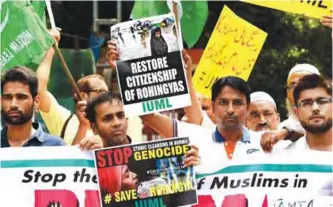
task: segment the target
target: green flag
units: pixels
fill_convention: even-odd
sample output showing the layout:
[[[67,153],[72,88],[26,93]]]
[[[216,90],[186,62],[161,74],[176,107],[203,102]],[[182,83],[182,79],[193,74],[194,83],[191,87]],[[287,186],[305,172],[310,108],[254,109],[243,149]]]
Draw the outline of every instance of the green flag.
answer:
[[[182,6],[183,14],[181,18],[181,25],[183,37],[189,48],[193,47],[196,43],[200,37],[204,27],[206,21],[208,16],[208,6],[207,1],[181,1]],[[167,5],[167,1],[142,1],[138,0],[140,1],[135,1],[132,11],[132,18],[135,19],[147,17],[169,13],[170,11]]]
[[[45,10],[46,4],[44,0],[32,0],[29,2],[31,2],[36,12],[41,19],[44,19],[45,17]]]
[[[0,28],[1,42],[0,65],[0,70],[7,70],[18,65],[25,65],[31,62],[35,58],[51,46],[54,42],[53,38],[48,33],[44,23],[30,1],[13,1],[1,0],[1,17]]]

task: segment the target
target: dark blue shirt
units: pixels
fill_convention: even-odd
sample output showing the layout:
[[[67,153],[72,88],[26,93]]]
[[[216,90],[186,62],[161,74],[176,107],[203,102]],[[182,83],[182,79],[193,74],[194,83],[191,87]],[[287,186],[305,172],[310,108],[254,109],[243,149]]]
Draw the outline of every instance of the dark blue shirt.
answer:
[[[249,130],[245,127],[243,125],[242,130],[242,137],[240,141],[244,143],[250,143],[250,136],[251,138]],[[218,142],[222,143],[220,142],[225,142],[226,139],[222,136],[218,130],[217,126],[215,132],[213,136],[214,141]]]
[[[59,137],[46,133],[43,131],[41,126],[37,123],[33,123],[33,128],[36,129],[36,130],[32,136],[30,138],[22,147],[39,146],[66,146],[65,142]],[[9,144],[7,137],[7,127],[6,127],[1,130],[1,148],[7,147],[11,147]]]

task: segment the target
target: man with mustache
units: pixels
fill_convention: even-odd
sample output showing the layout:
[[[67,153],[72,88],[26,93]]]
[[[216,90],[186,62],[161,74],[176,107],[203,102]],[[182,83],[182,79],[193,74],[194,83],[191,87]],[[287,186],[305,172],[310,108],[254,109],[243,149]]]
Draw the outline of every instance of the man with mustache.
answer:
[[[248,111],[247,115],[246,124],[249,129],[255,131],[276,130],[280,121],[280,116],[277,110],[276,104],[274,100],[270,95],[266,93],[261,91],[257,91],[250,94],[251,102]]]
[[[294,89],[293,96],[295,103],[295,113],[305,131],[305,135],[295,142],[289,145],[286,149],[289,150],[305,150],[303,149],[322,151],[332,151],[332,81],[315,74],[307,75],[302,78]]]
[[[261,151],[260,142],[260,133],[248,130],[245,126],[247,110],[250,103],[250,95],[251,91],[248,83],[237,77],[229,76],[220,79],[213,84],[212,91],[212,111],[216,118],[216,126],[209,128],[174,120],[167,116],[159,113],[141,116],[142,120],[162,137],[166,138],[173,137],[190,137],[190,143],[200,147],[201,165],[196,169],[201,173],[214,171],[219,169],[224,165],[225,161],[238,157],[244,156],[254,152]],[[116,68],[116,60],[119,59],[119,53],[114,42],[108,41],[108,62],[112,68]],[[189,76],[192,63],[191,57],[183,50],[183,57],[187,70]],[[195,93],[192,81],[188,81],[191,95]],[[194,100],[193,104],[200,105],[199,101]],[[214,159],[212,159],[212,151],[214,154]],[[202,122],[202,118],[198,121]]]
[[[125,116],[124,106],[122,102],[119,94],[114,94],[110,92],[105,92],[88,101],[86,110],[87,118],[90,122],[92,130],[95,134],[100,136],[103,142],[103,146],[106,147],[118,146],[133,143],[131,138],[127,134],[128,124],[128,120]],[[134,173],[129,170],[128,166],[123,165],[115,167],[103,168],[98,169],[98,176],[100,180],[100,188],[102,191],[106,191],[111,194],[118,191],[126,189],[136,189],[139,196],[142,191],[142,187],[146,186],[161,185],[166,184],[165,180],[159,177],[155,177],[150,180],[142,182],[139,179],[138,172]],[[185,155],[184,164],[186,167],[199,165],[200,161],[198,154],[198,147],[192,145],[190,150],[187,151]],[[124,175],[119,175],[118,180],[114,179],[110,179],[110,177],[116,177],[115,171],[118,171],[118,174],[126,174]],[[141,174],[145,168],[141,166]],[[141,187],[138,186],[141,182]]]
[[[299,138],[303,136],[305,131],[299,122],[293,110],[295,103],[293,96],[293,92],[300,79],[306,75],[311,74],[315,74],[319,75],[320,73],[318,69],[314,66],[309,64],[304,63],[302,64],[296,64],[290,71],[288,75],[287,82],[287,95],[286,102],[288,113],[288,118],[280,123],[277,130],[265,132],[262,136],[261,140],[261,144],[264,150],[270,152],[275,144],[281,140],[288,140],[295,141]],[[286,146],[279,146],[283,148]],[[285,143],[284,141],[280,143]]]
[[[88,102],[86,110],[87,118],[90,122],[92,130],[95,134],[100,136],[103,142],[103,146],[106,147],[118,146],[128,144],[132,144],[132,139],[127,135],[128,125],[128,120],[125,115],[124,107],[119,94],[114,94],[110,92],[104,92],[99,95]],[[192,149],[187,152],[186,157],[189,159],[185,159],[185,166],[195,165],[199,164],[198,152],[198,148],[196,146],[192,146]]]
[[[1,132],[1,147],[18,147],[41,146],[64,146],[65,144],[61,138],[45,133],[38,123],[32,123],[33,111],[38,109],[39,104],[38,87],[38,81],[35,73],[29,69],[24,67],[14,67],[4,73],[1,79],[1,91],[2,95],[1,100],[1,114],[7,126],[3,128]]]
[[[250,103],[250,88],[246,82],[238,77],[229,76],[220,79],[215,82],[212,88],[212,110],[216,118],[216,127],[212,129],[174,120],[166,116],[159,114],[154,114],[141,117],[147,125],[153,129],[163,137],[190,136],[190,143],[200,146],[201,165],[197,167],[197,172],[204,173],[213,172],[222,168],[227,160],[242,158],[254,152],[262,151],[260,145],[260,133],[251,131],[244,126],[246,119],[247,110]]]

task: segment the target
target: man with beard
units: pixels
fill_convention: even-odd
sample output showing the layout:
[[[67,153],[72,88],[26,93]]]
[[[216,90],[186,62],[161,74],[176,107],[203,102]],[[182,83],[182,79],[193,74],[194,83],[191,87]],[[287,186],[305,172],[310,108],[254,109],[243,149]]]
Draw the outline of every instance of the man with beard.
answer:
[[[276,104],[274,100],[270,95],[266,93],[261,91],[256,91],[258,92],[252,92],[250,96],[251,102],[248,110],[246,122],[247,127],[251,130],[256,131],[276,130],[280,122],[280,116],[277,110]]]
[[[315,74],[307,75],[302,78],[294,89],[293,96],[295,103],[295,113],[305,131],[305,135],[298,140],[287,147],[287,150],[303,150],[305,149],[321,151],[332,151],[332,81]]]
[[[168,46],[161,33],[161,29],[160,27],[156,27],[152,29],[151,34],[151,39],[150,43],[151,49],[151,55],[154,56],[159,56],[166,55],[168,52]]]
[[[302,64],[298,64],[293,67],[290,71],[288,75],[287,82],[287,94],[286,103],[289,117],[285,120],[279,124],[278,129],[276,130],[265,132],[262,136],[261,140],[261,144],[264,150],[270,152],[275,144],[281,140],[288,140],[295,141],[299,138],[303,136],[305,131],[297,119],[296,115],[294,113],[293,109],[295,102],[293,96],[293,92],[300,79],[306,75],[313,74],[320,74],[318,69],[314,66],[309,64],[304,63]],[[277,148],[281,147],[284,148],[285,146],[280,146]],[[287,142],[280,142],[283,144]]]
[[[5,72],[2,77],[1,82],[1,90],[2,94],[1,103],[1,114],[7,126],[1,130],[1,147],[18,147],[41,146],[64,146],[65,144],[61,138],[48,134],[43,131],[38,123],[33,123],[32,120],[34,110],[38,109],[39,102],[38,89],[38,81],[34,72],[27,68],[23,67],[15,67]]]

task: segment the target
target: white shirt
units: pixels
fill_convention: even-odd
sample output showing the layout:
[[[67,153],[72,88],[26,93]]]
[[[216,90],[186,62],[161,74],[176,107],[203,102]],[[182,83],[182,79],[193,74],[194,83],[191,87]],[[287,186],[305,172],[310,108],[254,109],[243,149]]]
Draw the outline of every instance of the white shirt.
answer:
[[[298,133],[300,133],[305,134],[305,130],[304,129],[301,125],[298,119],[292,115],[291,114],[288,118],[288,119],[285,120],[279,124],[278,129],[282,129],[284,127],[288,127],[286,128],[291,129]]]
[[[199,155],[201,158],[200,165],[196,167],[197,173],[207,173],[216,171],[224,167],[227,161],[229,160],[225,149],[225,143],[216,141],[215,135],[216,127],[213,128],[213,130],[196,125],[178,121],[179,120],[175,120],[174,125],[176,132],[175,136],[182,137],[189,137],[190,143],[195,145],[199,147]],[[243,136],[242,140],[237,142],[234,151],[233,155],[233,159],[243,158],[250,154],[255,152],[259,152],[264,153],[260,145],[260,140],[261,134],[257,132],[249,131],[244,126],[243,132]]]
[[[312,150],[309,146],[307,140],[305,136],[302,137],[297,140],[298,141],[292,142],[288,142],[283,140],[278,143],[284,143],[283,148],[275,149],[273,149],[272,153],[275,154],[283,153],[283,152],[287,153],[291,152],[304,151],[310,152],[308,151],[319,152],[321,151],[317,150]],[[331,151],[330,153],[332,153]]]
[[[289,144],[291,145],[289,145],[284,149],[287,151],[302,150],[310,150],[310,149],[305,136],[304,136],[300,138],[296,141]]]
[[[210,129],[214,129],[216,126],[213,122],[209,117],[205,111],[202,112],[203,119],[201,125],[203,127]]]

